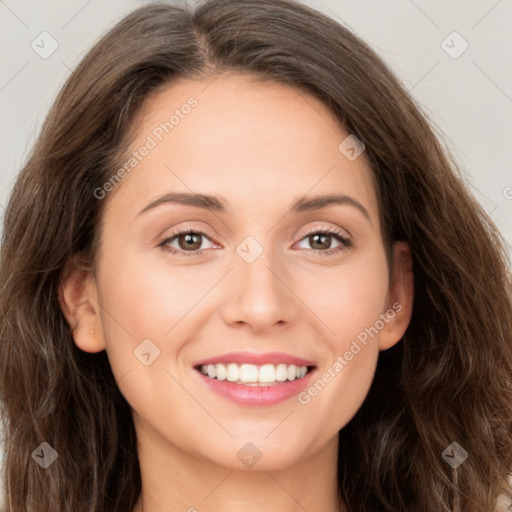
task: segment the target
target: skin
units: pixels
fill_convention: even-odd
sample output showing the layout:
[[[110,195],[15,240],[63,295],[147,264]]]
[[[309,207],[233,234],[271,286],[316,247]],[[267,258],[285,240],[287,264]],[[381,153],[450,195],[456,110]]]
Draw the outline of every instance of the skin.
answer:
[[[60,299],[78,347],[87,352],[106,350],[119,387],[131,406],[137,435],[143,490],[134,512],[193,511],[295,511],[300,506],[307,510],[331,512],[343,510],[336,489],[337,434],[361,406],[370,387],[380,351],[390,348],[401,339],[410,321],[413,296],[411,255],[405,242],[394,243],[395,267],[390,276],[380,229],[376,194],[364,154],[350,162],[337,148],[348,134],[322,102],[286,85],[254,82],[250,76],[231,74],[207,81],[180,80],[148,100],[137,124],[137,137],[131,149],[140,148],[155,127],[193,96],[199,103],[117,186],[104,213],[101,237],[102,245],[94,273],[72,268],[61,285]],[[348,350],[355,338],[397,302],[403,307],[322,390],[305,405],[295,397],[269,407],[251,407],[232,402],[210,391],[193,368],[196,361],[234,351],[287,353],[315,361],[319,377]],[[147,205],[166,192],[192,192],[222,197],[228,208],[223,213],[192,206],[166,203],[138,216]],[[298,213],[289,212],[291,205],[300,198],[333,193],[346,194],[364,206],[369,218],[349,203]],[[207,233],[196,242],[204,253],[187,257],[186,241],[176,238],[167,244],[182,254],[172,254],[157,245],[181,226]],[[132,353],[143,339],[151,339],[161,354],[146,367]],[[244,260],[235,250],[250,235],[264,250],[251,264]],[[317,243],[307,232],[312,228],[319,232],[334,228],[354,243],[345,248],[334,237]],[[236,454],[249,441],[262,453],[262,458],[249,470]]]

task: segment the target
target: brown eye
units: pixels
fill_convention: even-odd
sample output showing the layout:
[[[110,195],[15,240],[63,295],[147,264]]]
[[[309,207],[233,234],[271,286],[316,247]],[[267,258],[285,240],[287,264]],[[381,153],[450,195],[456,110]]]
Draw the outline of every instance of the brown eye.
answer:
[[[318,254],[329,255],[340,252],[344,249],[352,247],[352,241],[344,236],[342,233],[335,229],[322,231],[320,230],[308,233],[300,242],[307,241],[311,250],[316,251]],[[338,246],[332,247],[333,242],[337,242]]]
[[[198,233],[185,233],[187,234],[182,234],[177,237],[179,248],[183,250],[199,250],[202,243],[201,239],[202,235]]]
[[[309,235],[308,239],[312,249],[318,250],[327,249],[331,248],[332,238],[334,238],[330,235],[324,234],[317,234]]]
[[[158,245],[168,252],[175,254],[180,254],[188,256],[200,255],[203,251],[204,247],[202,247],[204,240],[208,240],[212,247],[214,245],[206,234],[200,231],[188,229],[182,230],[178,230]]]

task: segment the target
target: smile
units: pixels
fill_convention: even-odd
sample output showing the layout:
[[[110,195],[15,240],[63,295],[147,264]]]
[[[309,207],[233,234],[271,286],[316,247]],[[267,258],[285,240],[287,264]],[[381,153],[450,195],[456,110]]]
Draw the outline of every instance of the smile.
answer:
[[[317,367],[313,361],[289,354],[272,352],[265,353],[243,352],[233,352],[196,362],[193,366],[198,376],[210,391],[228,401],[245,406],[271,406],[290,400],[306,388],[308,384],[317,372]]]
[[[234,363],[224,364],[215,364],[201,365],[200,370],[202,374],[216,380],[221,381],[227,380],[234,383],[252,386],[269,386],[288,381],[292,381],[303,378],[308,373],[308,367],[282,363],[277,365],[271,364],[267,364],[260,366],[252,364],[238,364]]]

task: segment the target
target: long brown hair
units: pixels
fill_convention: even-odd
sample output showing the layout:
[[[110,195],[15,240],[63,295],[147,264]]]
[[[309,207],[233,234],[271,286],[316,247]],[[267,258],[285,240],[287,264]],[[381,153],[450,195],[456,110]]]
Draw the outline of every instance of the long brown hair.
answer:
[[[5,217],[0,262],[0,387],[4,427],[6,508],[10,512],[127,512],[133,508],[142,487],[131,410],[118,388],[104,351],[93,355],[78,349],[58,302],[57,291],[64,267],[76,255],[93,270],[99,247],[100,223],[107,199],[97,200],[93,192],[107,182],[123,160],[135,116],[148,96],[179,78],[211,78],[224,71],[237,71],[284,83],[321,99],[350,132],[364,142],[376,185],[386,244],[402,239],[411,246],[415,288],[414,310],[406,335],[395,347],[380,354],[374,383],[361,409],[339,433],[339,492],[349,511],[432,512],[464,510],[490,512],[512,466],[512,300],[505,245],[494,224],[464,186],[457,164],[440,141],[440,135],[389,69],[367,44],[332,19],[292,0],[206,0],[193,9],[160,4],[139,8],[120,21],[89,51],[62,88],[43,125],[41,133],[15,183]],[[45,441],[58,453],[58,459],[45,470],[30,455]],[[441,455],[455,441],[469,454],[466,460],[454,470]]]

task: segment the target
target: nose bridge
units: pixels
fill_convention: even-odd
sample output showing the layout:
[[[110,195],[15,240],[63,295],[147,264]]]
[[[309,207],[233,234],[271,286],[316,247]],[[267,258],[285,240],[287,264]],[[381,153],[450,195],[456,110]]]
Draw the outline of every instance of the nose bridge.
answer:
[[[291,322],[295,305],[293,294],[290,290],[291,284],[285,285],[284,281],[288,280],[283,259],[279,257],[279,252],[266,247],[252,236],[247,236],[236,248],[234,258],[234,268],[228,282],[223,311],[225,321],[229,323],[244,323],[252,325],[253,329],[262,329],[278,323]]]

